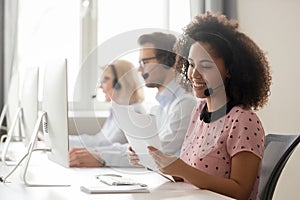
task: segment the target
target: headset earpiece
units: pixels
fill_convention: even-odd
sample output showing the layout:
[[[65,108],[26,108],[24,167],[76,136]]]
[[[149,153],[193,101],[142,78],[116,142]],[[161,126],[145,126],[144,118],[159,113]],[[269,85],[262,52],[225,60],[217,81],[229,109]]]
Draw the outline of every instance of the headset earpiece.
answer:
[[[121,85],[118,80],[118,77],[116,69],[114,64],[112,64],[108,66],[112,66],[111,67],[113,74],[114,77],[113,84],[114,89],[118,90],[121,89]]]
[[[114,88],[114,89],[118,90],[121,89],[121,84],[119,82],[115,82],[113,86]]]
[[[170,56],[168,56],[164,59],[163,66],[164,68],[168,69],[172,67],[171,65]]]
[[[164,59],[163,60],[163,65],[164,63],[163,67],[167,69],[168,69],[172,68],[175,62],[176,57],[175,53],[169,52],[168,53]]]

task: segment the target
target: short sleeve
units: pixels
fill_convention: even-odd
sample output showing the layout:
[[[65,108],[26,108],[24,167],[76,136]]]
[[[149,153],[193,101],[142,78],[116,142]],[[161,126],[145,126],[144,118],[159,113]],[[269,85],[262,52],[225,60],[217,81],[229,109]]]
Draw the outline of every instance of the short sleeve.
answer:
[[[230,122],[232,123],[230,132],[227,139],[227,150],[230,156],[231,157],[240,152],[244,151],[248,151],[253,153],[257,156],[262,159],[264,150],[264,146],[265,134],[264,130],[260,121],[256,114],[251,111],[247,111],[240,109],[236,109],[231,116]]]

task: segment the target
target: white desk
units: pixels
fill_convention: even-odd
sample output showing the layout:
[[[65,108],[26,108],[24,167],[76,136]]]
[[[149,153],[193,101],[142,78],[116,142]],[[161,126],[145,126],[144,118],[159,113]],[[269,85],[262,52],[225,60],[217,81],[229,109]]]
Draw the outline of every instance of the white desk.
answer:
[[[65,168],[48,160],[45,153],[35,152],[32,157],[32,161],[29,168],[29,175],[27,180],[33,183],[53,183],[60,184],[67,183],[72,186],[66,187],[27,187],[21,182],[20,173],[23,167],[19,167],[12,176],[7,180],[12,182],[10,183],[0,183],[0,192],[1,200],[9,200],[13,199],[22,200],[74,200],[97,199],[101,200],[112,199],[140,200],[166,199],[164,200],[182,199],[186,200],[189,199],[206,200],[210,199],[215,200],[221,200],[232,199],[210,191],[198,189],[192,185],[185,183],[172,183],[156,173],[140,168]],[[98,182],[94,175],[101,174],[102,173],[116,173],[131,177],[140,181],[148,185],[151,193],[114,194],[86,194],[80,190],[80,186],[85,185],[98,185],[103,183]],[[9,172],[12,167],[5,166],[1,162],[0,171],[0,175],[4,176]]]

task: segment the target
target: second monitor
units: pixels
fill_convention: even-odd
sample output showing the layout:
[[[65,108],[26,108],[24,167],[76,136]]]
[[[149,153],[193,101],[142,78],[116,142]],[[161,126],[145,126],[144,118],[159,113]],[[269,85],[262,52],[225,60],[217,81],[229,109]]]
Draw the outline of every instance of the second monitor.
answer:
[[[49,159],[62,165],[62,166],[69,167],[69,158],[68,153],[69,149],[68,122],[68,104],[67,65],[67,60],[57,60],[47,64],[45,68],[44,75],[43,90],[42,111],[46,113],[45,117],[43,119],[43,132],[46,140],[46,144],[51,150],[48,155]]]
[[[47,63],[45,67],[40,69],[41,75],[40,88],[41,86],[43,91],[42,100],[42,104],[36,124],[28,146],[28,156],[27,161],[25,165],[23,176],[24,181],[26,182],[26,173],[32,153],[35,149],[38,136],[39,129],[42,125],[42,130],[47,151],[49,151],[48,156],[49,159],[65,167],[69,167],[69,158],[68,154],[69,148],[68,116],[68,109],[67,86],[67,62],[64,58],[64,60],[58,60],[52,61]]]

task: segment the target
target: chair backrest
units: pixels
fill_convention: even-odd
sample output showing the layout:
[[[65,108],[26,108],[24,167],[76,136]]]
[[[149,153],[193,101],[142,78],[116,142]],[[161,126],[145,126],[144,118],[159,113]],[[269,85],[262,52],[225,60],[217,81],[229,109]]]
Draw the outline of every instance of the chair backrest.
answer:
[[[286,163],[296,147],[300,141],[300,135],[289,135],[271,134],[266,135],[265,148],[264,156],[262,162],[262,170],[260,179],[259,188],[258,194],[261,200],[271,200],[277,184],[280,175]]]

